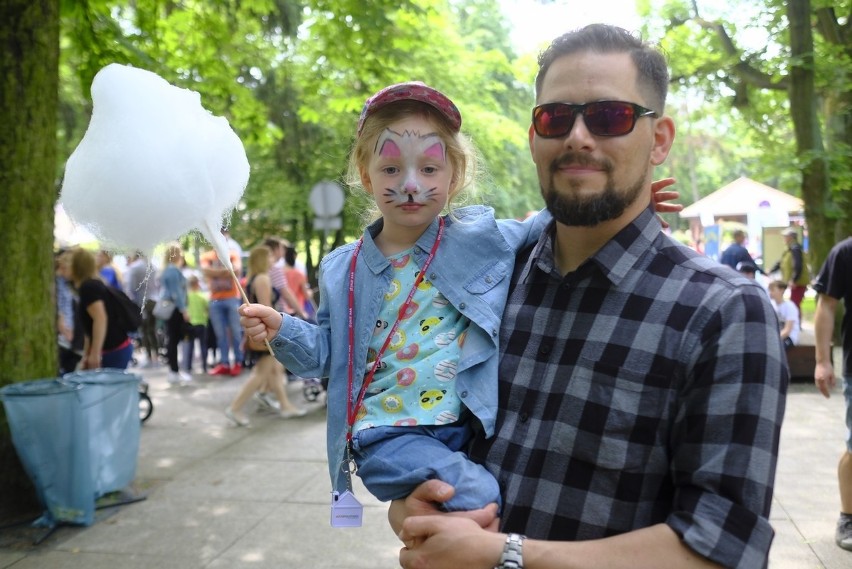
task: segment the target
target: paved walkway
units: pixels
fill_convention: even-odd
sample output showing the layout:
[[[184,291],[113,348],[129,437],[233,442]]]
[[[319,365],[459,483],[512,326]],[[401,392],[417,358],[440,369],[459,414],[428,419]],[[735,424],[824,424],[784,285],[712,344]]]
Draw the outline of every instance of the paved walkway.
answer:
[[[386,522],[386,507],[356,487],[356,494],[365,503],[364,528],[332,530],[329,526],[329,499],[324,447],[324,408],[304,401],[299,384],[290,384],[291,399],[313,410],[306,417],[285,420],[253,412],[253,402],[246,406],[254,425],[250,428],[232,427],[221,413],[246,377],[224,379],[202,376],[189,387],[170,387],[165,380],[165,369],[142,370],[155,405],[153,416],[143,425],[134,491],[148,495],[144,501],[98,511],[96,523],[90,527],[61,526],[36,548],[29,541],[0,531],[0,568],[29,569],[217,569],[277,569],[284,567],[366,569],[397,567],[398,542]],[[836,467],[845,434],[842,402],[839,392],[827,401],[808,383],[795,383],[790,389],[771,519],[777,533],[770,557],[770,569],[847,569],[852,567],[852,554],[835,547],[833,537],[838,508]]]

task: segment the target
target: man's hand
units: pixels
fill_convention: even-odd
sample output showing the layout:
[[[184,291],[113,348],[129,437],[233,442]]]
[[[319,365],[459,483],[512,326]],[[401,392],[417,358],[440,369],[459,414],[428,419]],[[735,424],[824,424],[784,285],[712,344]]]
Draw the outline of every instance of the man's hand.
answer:
[[[408,518],[419,516],[442,516],[468,518],[481,527],[493,532],[497,531],[499,520],[497,516],[497,504],[491,504],[480,510],[465,511],[448,513],[440,509],[440,505],[453,497],[454,489],[451,485],[436,479],[432,479],[420,484],[409,496],[402,500],[394,500],[388,511],[388,520],[393,530],[398,534],[402,529],[404,521]]]
[[[473,520],[456,516],[417,516],[406,519],[399,536],[405,545],[400,551],[400,565],[405,569],[428,567],[432,569],[456,569],[462,567],[466,569],[492,569],[499,561],[506,538],[505,534],[488,532]]]
[[[815,384],[818,389],[826,398],[830,398],[830,391],[836,387],[836,378],[834,372],[833,365],[830,363],[817,363],[814,371]]]

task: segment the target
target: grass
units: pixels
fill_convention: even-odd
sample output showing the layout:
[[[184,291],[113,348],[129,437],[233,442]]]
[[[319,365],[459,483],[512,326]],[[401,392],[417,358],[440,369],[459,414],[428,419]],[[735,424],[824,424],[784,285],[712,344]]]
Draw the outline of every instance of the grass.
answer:
[[[801,318],[802,322],[808,322],[812,323],[814,319],[816,300],[816,296],[810,296],[806,295],[802,300],[800,307],[801,311]]]

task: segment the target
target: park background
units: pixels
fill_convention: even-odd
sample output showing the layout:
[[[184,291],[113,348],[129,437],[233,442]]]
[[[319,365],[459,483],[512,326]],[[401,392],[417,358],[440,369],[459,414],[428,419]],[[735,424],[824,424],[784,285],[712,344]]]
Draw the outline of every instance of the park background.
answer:
[[[124,63],[153,71],[173,84],[200,92],[202,104],[214,114],[226,117],[245,145],[251,167],[250,183],[229,221],[232,235],[246,248],[275,233],[296,244],[312,274],[323,253],[359,234],[367,202],[362,195],[348,193],[338,230],[316,230],[306,195],[317,182],[341,180],[358,115],[366,97],[391,82],[420,79],[449,94],[462,110],[465,131],[473,138],[488,169],[471,201],[489,203],[501,217],[520,217],[540,207],[540,194],[526,143],[537,51],[557,34],[597,20],[619,24],[663,45],[673,71],[668,109],[678,125],[676,144],[657,176],[676,176],[683,205],[689,205],[742,175],[803,199],[809,263],[816,272],[834,242],[851,233],[852,141],[852,0],[650,0],[598,2],[598,11],[579,1],[461,0],[183,0],[1,0],[0,7],[0,153],[0,251],[4,264],[0,277],[0,385],[56,375],[55,323],[52,294],[55,211],[66,161],[84,134],[91,111],[90,85],[95,74],[108,63]],[[0,514],[33,506],[33,489],[21,470],[0,409]],[[200,235],[181,237],[189,251],[207,248]],[[666,219],[686,242],[689,233],[676,215]]]

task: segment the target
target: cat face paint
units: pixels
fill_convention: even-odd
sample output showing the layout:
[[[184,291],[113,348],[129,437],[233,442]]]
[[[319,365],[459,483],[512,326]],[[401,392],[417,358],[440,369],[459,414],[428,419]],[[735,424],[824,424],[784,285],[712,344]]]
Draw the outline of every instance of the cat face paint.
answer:
[[[436,133],[421,135],[417,132],[405,131],[401,133],[386,129],[377,140],[375,155],[385,179],[383,184],[377,188],[382,194],[375,199],[384,201],[388,204],[423,204],[438,197],[442,194],[435,185],[436,181],[440,181],[439,171],[447,167],[445,144]]]
[[[447,202],[453,177],[453,169],[447,157],[446,144],[436,132],[433,124],[425,117],[414,115],[394,122],[378,137],[366,173],[365,186],[370,190],[384,219],[384,231],[404,231],[414,239],[441,213]]]

